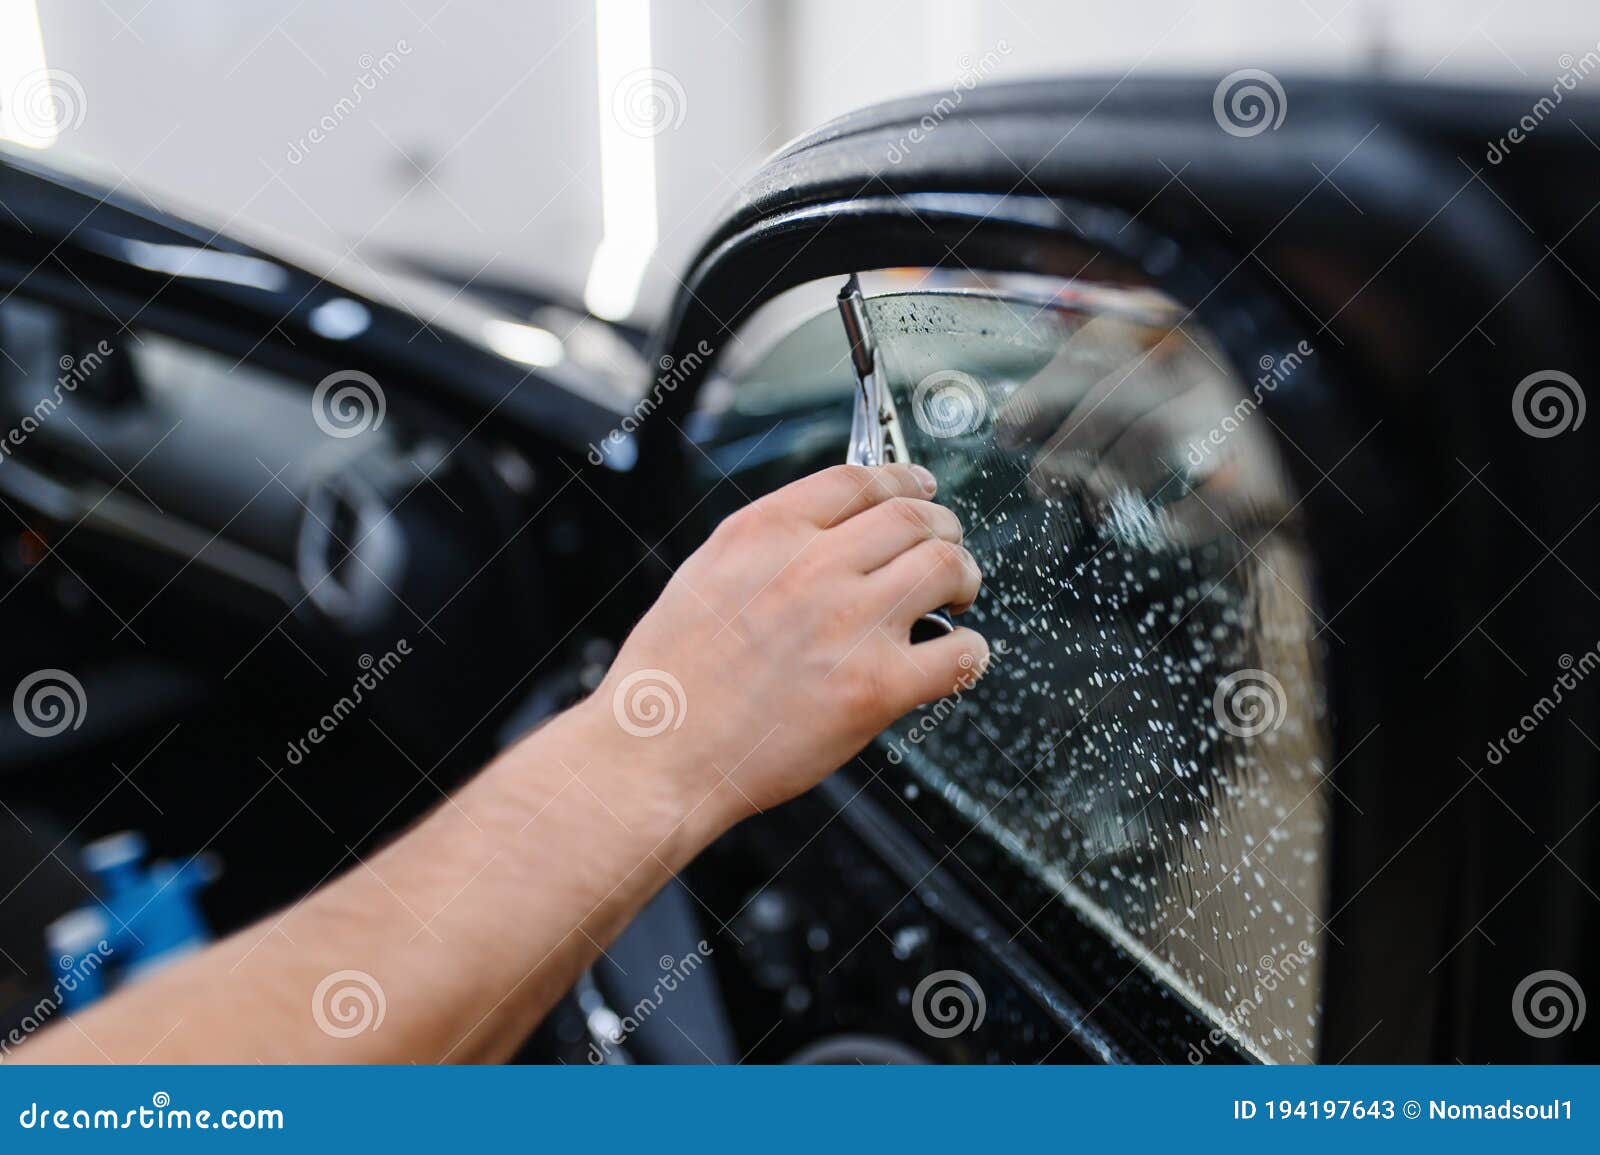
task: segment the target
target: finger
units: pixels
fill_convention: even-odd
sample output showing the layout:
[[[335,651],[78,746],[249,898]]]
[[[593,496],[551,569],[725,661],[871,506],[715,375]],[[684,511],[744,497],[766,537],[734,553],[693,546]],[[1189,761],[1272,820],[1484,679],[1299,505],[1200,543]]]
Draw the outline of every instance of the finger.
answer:
[[[1192,445],[1185,437],[1202,436],[1209,427],[1205,420],[1213,414],[1200,385],[1180,393],[1134,421],[1108,446],[1100,458],[1097,466],[1120,481],[1123,486],[1140,494],[1170,500],[1178,496],[1173,479],[1187,476],[1193,471],[1184,464]]]
[[[981,573],[975,559],[964,547],[937,539],[924,542],[903,553],[868,578],[873,600],[881,621],[907,627],[923,614],[947,605],[958,614],[971,606],[981,587]]]
[[[930,498],[936,487],[931,473],[920,467],[903,464],[891,464],[883,466],[840,465],[826,469],[783,488],[773,496],[823,528],[837,525],[860,513],[894,497]]]
[[[1183,386],[1174,380],[1166,365],[1147,357],[1120,366],[1101,378],[1086,395],[1081,405],[1070,414],[1049,440],[1052,451],[1089,455],[1097,459],[1132,425],[1182,390]]]
[[[892,691],[902,712],[955,693],[966,693],[988,672],[990,651],[987,641],[973,629],[962,627],[945,636],[915,645],[905,644],[903,651],[908,661],[892,660],[889,666]]]
[[[1190,391],[1198,384],[1217,375],[1216,365],[1201,352],[1198,345],[1182,330],[1175,330],[1138,356],[1122,361],[1094,386],[1054,440],[1063,448],[1103,454],[1127,429],[1171,399]]]
[[[839,552],[858,573],[870,573],[925,541],[938,540],[959,544],[964,536],[960,520],[950,509],[930,501],[915,498],[897,497],[889,499],[835,527],[829,534],[837,540]]]
[[[997,415],[994,427],[1001,446],[1016,449],[1035,444],[1064,423],[1108,372],[1135,359],[1158,342],[1164,330],[1103,313],[1088,320],[1060,345],[1051,361],[1035,372],[1029,381],[1013,393]]]

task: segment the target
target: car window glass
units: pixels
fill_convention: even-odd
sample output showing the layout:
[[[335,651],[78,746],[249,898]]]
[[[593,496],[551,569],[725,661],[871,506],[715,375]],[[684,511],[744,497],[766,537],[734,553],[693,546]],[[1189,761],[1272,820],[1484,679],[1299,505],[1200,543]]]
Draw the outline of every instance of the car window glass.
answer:
[[[1327,743],[1309,560],[1270,422],[1255,410],[1263,386],[1244,387],[1205,335],[1145,301],[1130,311],[962,294],[912,293],[876,298],[868,306],[906,451],[940,477],[940,499],[960,513],[987,580],[971,621],[998,649],[989,675],[955,699],[935,704],[879,738],[891,755],[1128,950],[1263,1058],[1307,1062],[1316,1052],[1325,863]]]

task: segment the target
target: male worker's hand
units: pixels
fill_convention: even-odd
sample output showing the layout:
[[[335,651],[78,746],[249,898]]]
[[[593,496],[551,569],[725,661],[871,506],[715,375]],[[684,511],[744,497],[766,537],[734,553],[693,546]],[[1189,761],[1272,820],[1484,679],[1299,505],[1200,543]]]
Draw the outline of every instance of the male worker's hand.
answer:
[[[912,646],[908,633],[919,615],[945,605],[964,611],[977,596],[982,579],[955,514],[933,501],[934,477],[921,467],[839,465],[794,483],[731,515],[679,570],[624,644],[605,682],[585,705],[591,728],[610,729],[601,753],[637,768],[641,787],[648,769],[661,768],[672,797],[661,799],[680,813],[703,812],[714,825],[726,825],[801,793],[849,759],[879,731],[912,708],[972,684],[989,660],[987,642],[970,628]]]
[[[908,631],[919,614],[946,604],[965,609],[981,584],[955,515],[932,502],[932,476],[905,466],[840,466],[791,485],[729,518],[683,566],[625,644],[597,693],[505,752],[422,823],[339,878],[284,910],[146,979],[28,1044],[24,1055],[38,1061],[426,1062],[503,1060],[660,886],[730,824],[806,789],[848,759],[879,730],[918,704],[971,685],[988,660],[987,643],[970,629],[912,647]],[[379,1007],[375,1022],[329,1019],[323,996],[350,979]]]

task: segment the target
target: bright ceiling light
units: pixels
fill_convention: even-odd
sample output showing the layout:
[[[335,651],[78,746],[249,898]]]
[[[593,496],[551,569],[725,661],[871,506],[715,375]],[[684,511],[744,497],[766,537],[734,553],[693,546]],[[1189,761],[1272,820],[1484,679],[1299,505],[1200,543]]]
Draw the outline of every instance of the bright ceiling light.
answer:
[[[63,121],[73,126],[82,121],[84,98],[82,88],[71,75],[48,69],[35,0],[6,0],[0,3],[0,138],[32,148],[47,148],[57,141]]]
[[[682,115],[682,89],[673,78],[652,68],[649,0],[595,0],[598,116],[603,222],[602,239],[594,256],[584,294],[586,306],[596,315],[613,320],[622,319],[633,311],[648,262],[658,241],[655,135],[665,127],[675,127]]]

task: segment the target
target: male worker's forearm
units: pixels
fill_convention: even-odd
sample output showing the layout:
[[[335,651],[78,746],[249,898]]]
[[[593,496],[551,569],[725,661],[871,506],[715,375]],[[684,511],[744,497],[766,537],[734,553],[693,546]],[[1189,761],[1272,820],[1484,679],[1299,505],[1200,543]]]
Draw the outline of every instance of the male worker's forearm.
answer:
[[[583,969],[664,882],[732,822],[808,790],[914,705],[969,687],[987,665],[987,643],[967,628],[913,645],[911,628],[929,610],[971,606],[982,580],[954,514],[933,502],[935,479],[926,470],[902,465],[834,467],[769,494],[732,516],[680,567],[625,642],[597,694],[506,754],[414,830],[295,906],[49,1030],[18,1052],[32,1060],[401,1062],[506,1058]]]
[[[685,790],[699,775],[654,763],[668,746],[622,733],[608,712],[587,705],[563,716],[501,757],[412,831],[297,904],[51,1029],[17,1052],[24,1060],[80,1062],[290,1061],[302,1062],[485,1061],[507,1058],[583,969],[664,882],[732,820],[734,809],[721,788]],[[356,972],[324,988],[321,1006],[313,1002],[320,983],[339,972]]]

